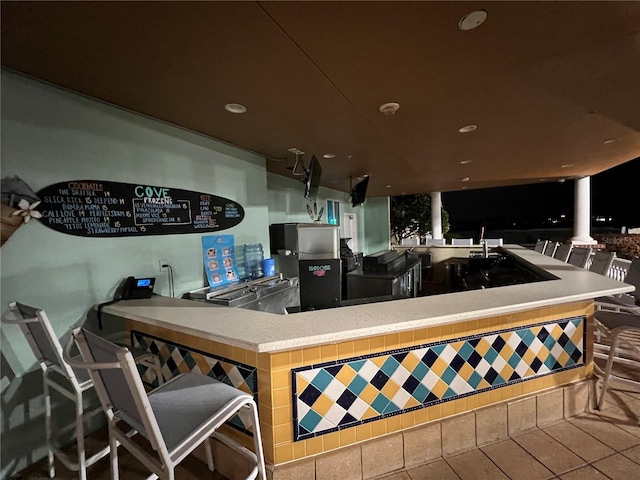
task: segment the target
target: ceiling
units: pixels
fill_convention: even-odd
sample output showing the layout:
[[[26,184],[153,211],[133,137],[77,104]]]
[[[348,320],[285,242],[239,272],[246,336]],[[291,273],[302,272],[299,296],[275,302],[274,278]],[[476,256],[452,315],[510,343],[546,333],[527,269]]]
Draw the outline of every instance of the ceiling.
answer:
[[[370,175],[368,196],[381,196],[523,184],[592,175],[640,156],[640,2],[104,2],[1,2],[1,60],[4,67],[265,155],[269,171],[291,177],[295,156],[288,151],[293,147],[306,152],[302,158],[306,166],[314,153],[323,167],[322,186],[345,191],[365,174]],[[464,32],[457,25],[466,14],[483,9],[488,13],[486,23]],[[378,106],[395,101],[401,106],[393,116],[380,113]],[[240,103],[248,109],[243,115],[229,113],[223,108],[227,103]],[[475,132],[458,133],[459,127],[477,125]]]

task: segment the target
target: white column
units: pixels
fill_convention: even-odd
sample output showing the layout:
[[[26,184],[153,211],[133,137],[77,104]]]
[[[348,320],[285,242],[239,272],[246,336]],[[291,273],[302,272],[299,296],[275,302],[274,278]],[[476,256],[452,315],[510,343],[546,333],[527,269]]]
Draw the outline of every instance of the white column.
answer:
[[[432,235],[434,239],[443,239],[441,211],[442,207],[441,196],[441,192],[431,192],[431,217]]]
[[[591,218],[590,199],[590,176],[575,179],[574,214],[574,235],[571,239],[571,243],[576,244],[595,244],[596,242],[590,235]]]

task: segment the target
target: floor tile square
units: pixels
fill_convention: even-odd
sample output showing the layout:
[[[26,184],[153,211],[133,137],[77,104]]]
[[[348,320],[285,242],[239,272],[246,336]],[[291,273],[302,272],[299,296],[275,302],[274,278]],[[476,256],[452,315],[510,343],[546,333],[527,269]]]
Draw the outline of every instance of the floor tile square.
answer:
[[[482,452],[479,448],[465,453],[447,458],[446,461],[460,478],[462,480],[508,480],[508,477]]]
[[[541,480],[553,478],[554,474],[514,441],[510,439],[480,448],[511,480]]]
[[[531,455],[550,470],[557,475],[573,470],[586,464],[586,462],[545,432],[541,430],[536,430],[531,432],[514,437],[515,441]]]
[[[544,428],[543,431],[550,435],[561,444],[568,448],[577,455],[589,463],[613,454],[615,451],[606,445],[569,422],[565,421],[555,425]]]
[[[587,465],[571,472],[564,474],[559,477],[562,480],[609,480],[608,477],[590,465]]]
[[[596,415],[590,414],[570,420],[572,424],[589,434],[605,443],[612,448],[617,451],[623,450],[631,447],[640,444],[640,438],[629,433],[619,427]]]
[[[632,460],[640,465],[640,445],[639,445],[623,451],[621,453],[628,458]]]
[[[593,466],[613,480],[627,480],[640,477],[640,465],[639,465],[622,454],[615,454],[615,455],[605,458],[594,463]]]
[[[630,404],[622,407],[612,407],[599,412],[594,412],[595,414],[609,422],[614,424],[628,433],[640,438],[640,415],[634,412],[634,404]]]
[[[440,460],[411,469],[407,471],[411,480],[460,480],[460,478],[448,464],[445,460]]]
[[[379,480],[412,480],[408,474],[407,472],[403,471],[402,472],[398,472],[378,479]]]

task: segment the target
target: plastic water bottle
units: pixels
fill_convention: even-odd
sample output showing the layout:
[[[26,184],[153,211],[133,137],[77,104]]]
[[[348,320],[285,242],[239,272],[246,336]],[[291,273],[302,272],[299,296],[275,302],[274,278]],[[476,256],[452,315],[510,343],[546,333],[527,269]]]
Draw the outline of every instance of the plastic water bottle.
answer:
[[[250,279],[255,279],[264,276],[262,264],[264,257],[263,249],[261,244],[247,244],[244,248],[244,256],[246,273],[246,277]]]

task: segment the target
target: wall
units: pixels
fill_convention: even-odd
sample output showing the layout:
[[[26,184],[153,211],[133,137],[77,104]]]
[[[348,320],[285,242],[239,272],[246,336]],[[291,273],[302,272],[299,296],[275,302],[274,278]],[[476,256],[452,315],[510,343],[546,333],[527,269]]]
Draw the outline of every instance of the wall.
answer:
[[[259,242],[268,245],[267,189],[265,160],[258,155],[37,82],[2,72],[2,177],[18,175],[36,191],[53,183],[75,179],[92,179],[165,186],[210,193],[235,200],[245,208],[245,219],[238,226],[220,233],[235,235],[236,244]],[[15,300],[45,308],[59,337],[63,337],[71,325],[82,322],[91,305],[108,300],[123,276],[156,276],[156,293],[169,295],[167,275],[159,272],[158,261],[165,258],[174,267],[176,296],[205,284],[201,253],[201,234],[116,238],[86,238],[62,234],[34,221],[20,227],[2,247],[1,300],[4,309],[8,301]],[[13,473],[44,455],[44,424],[41,380],[34,357],[17,327],[2,325],[2,473]]]
[[[389,248],[389,216],[388,197],[380,198],[368,198],[363,205],[353,208],[347,198],[347,193],[331,189],[320,187],[317,199],[317,206],[326,208],[322,218],[323,223],[327,223],[327,200],[340,201],[340,221],[342,222],[344,213],[354,213],[358,220],[358,240],[359,250],[369,254],[380,250]],[[269,223],[288,223],[295,222],[308,223],[313,222],[306,211],[306,204],[311,203],[303,198],[303,184],[295,179],[269,173],[267,175],[269,218]]]
[[[235,200],[245,208],[245,219],[238,226],[220,233],[235,235],[235,244],[256,243],[269,244],[268,223],[291,221],[310,222],[302,196],[302,185],[295,180],[266,173],[264,157],[170,125],[129,112],[11,73],[2,71],[1,177],[19,175],[35,191],[52,184],[68,180],[103,180],[178,188],[210,193]],[[45,308],[57,335],[65,340],[70,326],[83,322],[87,312],[93,305],[110,299],[123,276],[156,276],[156,293],[170,295],[167,275],[159,271],[159,259],[166,259],[174,268],[176,297],[205,284],[201,253],[201,234],[111,238],[86,238],[58,233],[35,220],[20,227],[1,248],[0,299],[3,311],[8,301],[15,300]],[[33,355],[17,327],[1,325],[1,377],[2,405],[1,479],[16,472],[45,456],[43,407],[41,376]],[[366,200],[372,204],[372,246],[389,242],[381,224],[388,223],[388,208],[380,200]],[[321,188],[319,193],[323,206],[328,198],[341,201],[342,208],[349,210],[344,192]],[[54,417],[72,419],[73,411],[59,406],[54,398]],[[364,216],[359,215],[360,235],[365,246],[368,241]]]

